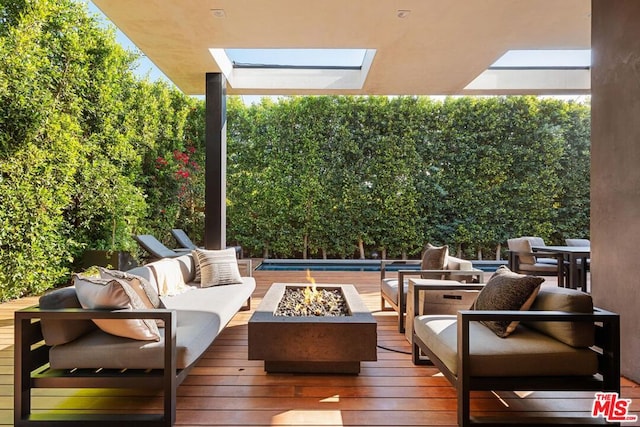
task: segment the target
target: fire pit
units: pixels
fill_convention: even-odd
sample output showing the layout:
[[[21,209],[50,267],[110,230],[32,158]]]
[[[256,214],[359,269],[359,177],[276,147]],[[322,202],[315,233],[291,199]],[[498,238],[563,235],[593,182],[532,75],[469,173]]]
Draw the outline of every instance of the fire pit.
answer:
[[[342,296],[346,307],[345,315],[320,315],[307,311],[305,315],[286,314],[277,316],[275,312],[282,312],[281,302],[285,293],[295,290],[306,290],[308,285],[277,283],[272,285],[249,321],[248,328],[249,360],[263,360],[266,372],[326,373],[358,374],[360,370],[360,360],[377,361],[376,345],[377,341],[376,321],[362,301],[353,285],[317,285],[317,290],[322,291],[336,292]]]

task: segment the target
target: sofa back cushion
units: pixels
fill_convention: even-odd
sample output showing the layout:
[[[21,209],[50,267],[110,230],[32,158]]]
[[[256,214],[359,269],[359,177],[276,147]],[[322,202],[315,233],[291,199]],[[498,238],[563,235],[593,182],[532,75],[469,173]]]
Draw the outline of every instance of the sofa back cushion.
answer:
[[[70,342],[87,333],[96,329],[96,325],[90,320],[67,320],[41,319],[41,325],[42,333],[46,344],[51,346],[64,344]],[[71,287],[66,287],[49,292],[39,298],[39,305],[41,309],[51,309],[82,308],[82,307],[77,297],[75,288]]]
[[[593,304],[591,296],[585,293],[572,289],[556,287],[543,287],[539,292],[530,309],[531,310],[559,311],[577,313],[593,313]],[[595,335],[595,325],[591,322],[522,322],[526,326],[544,333],[568,345],[575,347],[589,347],[594,345]]]

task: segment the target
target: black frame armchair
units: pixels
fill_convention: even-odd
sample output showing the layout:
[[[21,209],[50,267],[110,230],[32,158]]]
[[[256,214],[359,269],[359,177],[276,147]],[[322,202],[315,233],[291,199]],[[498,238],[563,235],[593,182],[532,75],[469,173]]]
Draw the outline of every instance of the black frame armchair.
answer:
[[[455,280],[455,276],[467,278],[476,278],[478,283],[482,283],[484,278],[484,272],[478,269],[468,270],[419,270],[421,263],[419,260],[415,261],[399,260],[382,260],[380,269],[381,277],[381,286],[380,290],[381,298],[381,311],[396,311],[398,314],[398,330],[401,334],[405,332],[406,297],[404,285],[408,283],[408,277],[413,276],[417,276],[421,277],[424,274],[430,274],[441,275],[444,280]],[[397,301],[393,296],[385,292],[383,282],[389,279],[387,266],[393,266],[398,267],[397,274]],[[416,265],[417,269],[402,268]],[[389,304],[390,308],[385,305]]]

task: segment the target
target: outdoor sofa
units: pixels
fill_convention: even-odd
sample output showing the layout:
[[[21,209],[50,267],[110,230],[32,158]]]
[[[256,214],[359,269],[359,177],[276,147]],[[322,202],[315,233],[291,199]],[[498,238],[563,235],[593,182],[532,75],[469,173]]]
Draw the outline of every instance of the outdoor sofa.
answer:
[[[199,258],[201,271],[197,271],[194,256],[190,254],[171,259],[163,259],[122,273],[103,269],[99,274],[126,278],[108,282],[112,289],[126,289],[129,294],[132,288],[121,285],[123,279],[133,284],[144,284],[142,299],[156,297],[158,308],[144,309],[114,309],[84,308],[87,291],[105,292],[106,286],[93,285],[92,278],[74,278],[74,286],[55,290],[41,297],[39,305],[15,312],[15,393],[14,416],[16,426],[32,425],[44,419],[50,421],[46,425],[92,425],[171,426],[176,420],[176,390],[194,365],[238,311],[249,308],[251,296],[256,284],[251,274],[250,260],[236,260],[234,249],[210,252],[225,253],[224,257],[205,263]],[[154,414],[34,414],[31,410],[31,391],[38,388],[144,388],[163,391],[163,412]],[[230,268],[234,283],[205,287],[205,274],[207,285],[225,278],[225,274],[212,277],[209,272],[222,266],[223,273]],[[237,262],[247,267],[248,274],[240,275]],[[155,295],[149,292],[148,287],[159,290]],[[193,282],[198,274],[203,277],[200,282]],[[97,305],[103,304],[96,297]]]
[[[456,389],[458,398],[458,425],[462,427],[478,424],[504,425],[583,424],[603,423],[604,419],[595,419],[589,416],[563,418],[556,415],[526,418],[509,416],[487,417],[471,416],[471,391],[567,391],[620,392],[620,346],[619,315],[593,307],[591,296],[576,290],[557,287],[540,287],[529,295],[526,302],[505,309],[504,300],[495,291],[498,287],[492,285],[495,274],[477,297],[473,310],[461,310],[455,315],[420,315],[415,312],[413,339],[413,364],[434,364]],[[417,287],[414,298],[416,308],[420,289]],[[506,270],[502,276],[521,276]],[[506,281],[499,286],[513,286],[512,282]],[[490,291],[483,299],[484,291]]]

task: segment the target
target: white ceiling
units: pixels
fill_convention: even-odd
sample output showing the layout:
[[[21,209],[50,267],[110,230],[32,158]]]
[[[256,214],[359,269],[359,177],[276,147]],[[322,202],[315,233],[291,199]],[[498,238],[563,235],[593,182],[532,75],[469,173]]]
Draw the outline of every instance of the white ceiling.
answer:
[[[590,49],[591,0],[325,0],[313,2],[294,0],[92,0],[118,27],[186,94],[204,94],[205,73],[222,71],[209,49],[240,48],[352,48],[375,49],[375,55],[361,89],[343,89],[327,86],[320,89],[286,89],[286,82],[275,88],[265,84],[262,88],[243,89],[229,85],[228,94],[369,94],[392,95],[505,94],[558,94],[589,93],[589,70],[486,70],[509,49]],[[213,16],[212,9],[224,9],[224,17]],[[410,10],[408,16],[399,19],[398,10]]]

